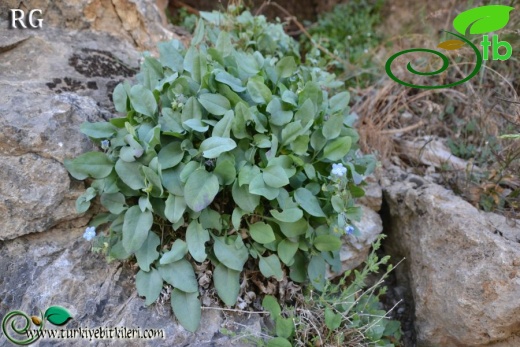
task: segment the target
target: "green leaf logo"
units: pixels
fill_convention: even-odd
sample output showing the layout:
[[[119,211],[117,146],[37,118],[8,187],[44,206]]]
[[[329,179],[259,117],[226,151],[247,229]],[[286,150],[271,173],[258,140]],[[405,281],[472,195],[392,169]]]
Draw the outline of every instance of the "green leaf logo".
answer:
[[[64,308],[60,306],[51,306],[45,311],[44,318],[54,325],[59,326],[63,325],[68,322],[69,319],[72,319],[72,315]]]
[[[463,35],[466,35],[469,28],[469,34],[482,34],[487,33],[501,29],[506,26],[509,20],[509,12],[514,9],[514,7],[499,5],[488,5],[479,7],[465,11],[460,14],[454,19],[453,23],[454,29]]]

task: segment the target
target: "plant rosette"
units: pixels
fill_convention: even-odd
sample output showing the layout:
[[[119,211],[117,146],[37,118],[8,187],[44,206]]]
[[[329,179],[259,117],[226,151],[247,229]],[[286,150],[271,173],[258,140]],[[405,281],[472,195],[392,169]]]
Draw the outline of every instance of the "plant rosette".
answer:
[[[349,95],[347,91],[332,93],[335,77],[316,67],[302,65],[298,55],[287,49],[282,57],[273,55],[273,47],[290,39],[285,34],[263,39],[273,41],[270,45],[254,42],[242,47],[244,36],[237,28],[222,28],[200,19],[189,48],[185,48],[178,40],[158,44],[160,55],[157,59],[146,53],[135,85],[125,81],[114,88],[113,99],[116,110],[124,116],[105,122],[82,124],[81,131],[99,144],[103,151],[88,152],[64,163],[73,177],[79,180],[92,179],[91,185],[77,201],[78,212],[86,212],[96,196],[108,212],[95,215],[89,228],[106,227],[108,233],[95,235],[95,229],[89,229],[84,238],[93,241],[95,249],[106,251],[109,259],[128,259],[134,255],[140,269],[136,276],[136,288],[149,306],[158,298],[165,282],[174,287],[171,293],[171,305],[178,320],[187,330],[194,331],[198,328],[201,312],[198,284],[193,264],[209,260],[214,266],[213,283],[221,300],[228,306],[235,305],[240,288],[240,275],[248,259],[267,278],[282,280],[286,270],[294,282],[310,282],[318,291],[324,288],[326,266],[340,267],[339,252],[342,235],[360,233],[351,226],[352,221],[360,218],[360,209],[354,205],[354,199],[364,194],[359,185],[375,166],[373,157],[356,155],[358,135],[352,125],[355,119],[348,111]],[[250,27],[255,27],[256,17],[242,14],[236,25],[249,21]],[[253,38],[258,33],[246,31]]]

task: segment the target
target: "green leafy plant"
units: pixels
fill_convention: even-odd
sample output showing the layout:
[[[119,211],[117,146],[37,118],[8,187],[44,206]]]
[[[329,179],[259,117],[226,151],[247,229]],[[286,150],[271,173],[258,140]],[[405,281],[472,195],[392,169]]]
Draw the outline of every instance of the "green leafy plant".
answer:
[[[193,32],[196,26],[197,22],[197,16],[194,14],[188,12],[186,8],[179,8],[176,12],[172,13],[167,10],[167,15],[171,23],[177,26],[179,26],[185,29],[189,32]]]
[[[310,281],[317,290],[324,290],[326,265],[339,266],[340,236],[346,232],[360,233],[349,224],[360,217],[360,211],[353,200],[364,193],[359,186],[375,165],[373,157],[356,155],[358,134],[352,127],[353,118],[349,114],[349,96],[347,92],[333,92],[334,77],[319,68],[302,66],[290,38],[275,25],[244,12],[228,23],[224,19],[231,14],[203,13],[188,49],[177,41],[159,43],[159,58],[146,54],[136,84],[120,83],[112,94],[115,107],[123,116],[106,122],[82,124],[81,131],[102,146],[103,152],[88,152],[64,163],[70,174],[78,180],[92,179],[90,187],[78,200],[78,211],[86,211],[96,195],[108,212],[99,214],[91,221],[91,228],[107,225],[108,235],[98,236],[95,249],[107,252],[109,259],[127,259],[134,256],[140,269],[136,276],[136,288],[149,306],[158,298],[165,282],[172,286],[171,303],[175,316],[187,330],[196,331],[201,315],[198,284],[192,263],[209,262],[214,266],[213,283],[220,298],[227,306],[235,305],[240,288],[240,274],[246,265],[259,268],[264,277],[282,281],[286,271],[294,282]],[[331,173],[332,163],[343,168],[340,175]],[[90,231],[84,238],[94,237]]]
[[[385,294],[386,289],[382,284],[384,280],[393,269],[391,265],[376,284],[367,288],[367,280],[369,275],[379,273],[380,267],[388,263],[389,256],[379,259],[376,252],[380,247],[382,236],[373,244],[373,249],[362,270],[348,271],[337,284],[328,282],[321,293],[311,292],[306,296],[302,307],[288,307],[282,308],[274,297],[266,296],[261,304],[269,313],[274,326],[272,333],[274,337],[267,342],[267,347],[304,346],[383,346],[388,347],[399,346],[401,338],[401,329],[399,321],[390,319],[380,303],[380,297]]]
[[[348,85],[358,85],[370,81],[370,71],[373,66],[369,52],[380,43],[381,37],[376,33],[375,28],[381,21],[380,12],[383,4],[383,0],[352,0],[347,3],[336,5],[332,11],[320,14],[317,23],[310,25],[308,30],[315,43],[333,53],[336,57],[325,54],[314,44],[302,35],[300,42],[306,55],[306,60],[313,64],[336,72],[341,80],[347,81]]]

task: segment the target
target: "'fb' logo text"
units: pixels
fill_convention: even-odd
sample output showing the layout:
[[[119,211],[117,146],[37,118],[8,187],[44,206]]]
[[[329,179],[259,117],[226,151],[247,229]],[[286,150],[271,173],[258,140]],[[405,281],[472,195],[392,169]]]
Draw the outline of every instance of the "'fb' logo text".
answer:
[[[443,63],[442,67],[435,71],[427,72],[419,71],[413,68],[410,62],[407,65],[407,70],[416,75],[427,76],[431,76],[439,74],[445,71],[449,65],[449,61],[448,57],[440,52],[430,49],[420,48],[405,50],[392,55],[386,62],[385,69],[390,78],[400,84],[410,87],[428,89],[437,89],[451,87],[464,83],[474,77],[478,72],[484,60],[489,60],[489,48],[492,47],[492,60],[508,60],[512,54],[512,47],[507,41],[499,41],[498,35],[494,35],[490,38],[488,35],[484,35],[480,44],[483,49],[482,55],[478,48],[468,39],[469,35],[480,35],[501,29],[506,26],[509,20],[509,14],[513,7],[500,5],[489,5],[475,8],[461,13],[454,19],[453,24],[454,28],[459,34],[453,32],[445,31],[449,34],[457,38],[440,43],[437,47],[447,50],[455,50],[460,48],[467,43],[472,49],[476,58],[475,67],[471,73],[463,79],[455,82],[443,85],[417,85],[406,82],[396,77],[391,68],[393,61],[400,56],[412,52],[424,52],[433,54],[442,59]],[[505,48],[505,53],[500,53],[499,48]]]

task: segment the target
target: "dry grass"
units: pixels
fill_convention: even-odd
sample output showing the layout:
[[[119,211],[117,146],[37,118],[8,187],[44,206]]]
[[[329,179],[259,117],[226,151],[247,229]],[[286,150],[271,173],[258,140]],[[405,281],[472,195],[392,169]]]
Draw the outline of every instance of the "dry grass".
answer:
[[[391,80],[385,73],[384,65],[389,56],[404,49],[419,48],[435,49],[437,44],[452,37],[422,34],[398,35],[385,41],[373,54],[381,76],[379,82],[365,89],[352,90],[356,96],[352,109],[360,116],[359,129],[361,147],[366,152],[377,152],[383,161],[392,157],[403,157],[396,143],[396,139],[412,139],[429,135],[449,139],[453,142],[474,148],[474,153],[465,157],[481,167],[486,173],[486,177],[469,177],[458,172],[451,173],[459,178],[464,175],[466,188],[478,186],[477,205],[483,194],[489,194],[498,207],[501,199],[509,195],[520,187],[520,141],[498,139],[501,134],[520,132],[520,63],[517,51],[520,47],[518,29],[520,22],[520,14],[513,11],[508,26],[498,33],[501,40],[509,41],[513,48],[513,56],[507,61],[485,61],[479,73],[469,81],[456,87],[441,89],[419,89],[406,87]],[[423,53],[419,55],[410,54],[399,57],[393,64],[394,73],[405,81],[420,85],[434,85],[450,83],[461,79],[468,75],[474,67],[474,58],[470,48],[454,51],[442,51],[450,58],[450,68],[438,76],[417,76],[409,73],[404,69],[409,60],[419,71],[430,71],[438,69],[440,60]],[[426,12],[424,22],[433,18],[437,27],[426,31],[438,33],[440,29],[451,30],[451,19],[464,8],[452,1],[447,3],[440,9],[435,9],[436,2],[430,12]],[[517,197],[502,205],[504,211],[518,215],[520,205]],[[424,172],[425,168],[415,163],[405,162],[406,164]],[[445,19],[448,12],[453,14],[448,21],[438,19],[440,13],[444,13]],[[403,0],[392,3],[393,8],[407,2]],[[475,131],[467,132],[468,124],[475,127]],[[475,1],[471,7],[477,7],[481,1]],[[450,12],[454,7],[461,10]],[[473,182],[468,186],[467,181]]]

